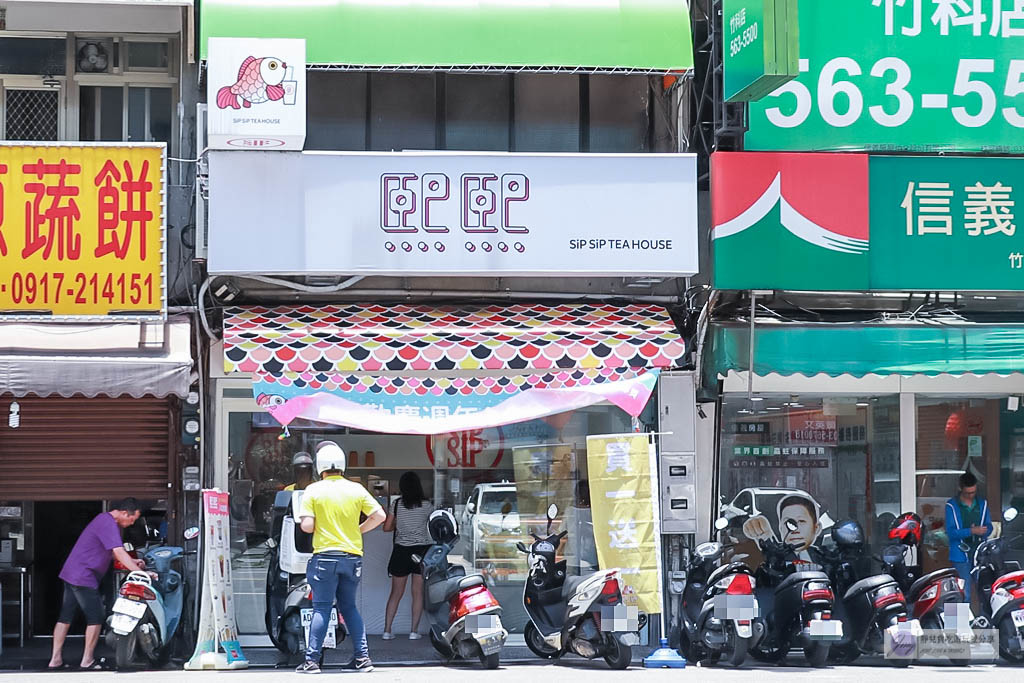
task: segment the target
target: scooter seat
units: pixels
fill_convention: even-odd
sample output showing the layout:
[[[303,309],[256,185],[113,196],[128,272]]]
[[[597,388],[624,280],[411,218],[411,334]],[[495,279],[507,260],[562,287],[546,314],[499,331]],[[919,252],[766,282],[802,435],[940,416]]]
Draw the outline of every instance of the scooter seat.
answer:
[[[819,571],[799,571],[786,576],[779,584],[775,590],[780,592],[789,588],[796,584],[798,584],[808,580],[829,581],[827,574]]]
[[[567,599],[575,593],[577,587],[589,577],[585,576],[567,576],[563,584],[561,594],[563,600]]]
[[[478,574],[462,577],[457,580],[449,579],[445,600],[449,600],[463,590],[477,586],[484,585],[485,583],[483,576]]]
[[[907,602],[916,602],[922,592],[930,585],[935,582],[949,578],[958,578],[958,572],[953,568],[944,568],[932,572],[921,577],[912,584],[906,596]]]
[[[862,579],[850,586],[843,598],[844,602],[859,594],[867,592],[888,584],[895,584],[896,582],[894,578],[887,574],[880,574]]]

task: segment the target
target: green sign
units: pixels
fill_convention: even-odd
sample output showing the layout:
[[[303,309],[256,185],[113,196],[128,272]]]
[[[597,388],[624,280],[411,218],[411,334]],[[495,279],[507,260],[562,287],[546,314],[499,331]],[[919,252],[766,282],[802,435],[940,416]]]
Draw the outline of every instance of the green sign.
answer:
[[[201,58],[207,58],[207,38],[214,37],[306,39],[306,63],[375,67],[434,68],[457,67],[481,68],[528,67],[671,72],[692,69],[693,55],[688,3],[677,0],[591,0],[511,2],[504,0],[438,1],[416,0],[203,0],[199,5]]]
[[[863,154],[716,153],[712,158],[712,209],[715,288],[722,289],[778,289],[820,291],[1024,291],[1024,229],[1018,233],[1017,200],[1024,202],[1024,158],[870,156]]]
[[[797,0],[723,0],[723,14],[724,100],[732,102],[756,100],[773,91],[798,75],[798,41]]]
[[[744,148],[754,150],[835,150],[924,151],[947,150],[1005,153],[1024,152],[1024,5],[1018,0],[802,0],[800,7],[800,76],[751,106]]]
[[[972,157],[870,157],[870,284],[872,289],[891,290],[1024,290],[1024,223],[1019,233],[1016,202],[1020,198],[1024,210],[1024,159]]]

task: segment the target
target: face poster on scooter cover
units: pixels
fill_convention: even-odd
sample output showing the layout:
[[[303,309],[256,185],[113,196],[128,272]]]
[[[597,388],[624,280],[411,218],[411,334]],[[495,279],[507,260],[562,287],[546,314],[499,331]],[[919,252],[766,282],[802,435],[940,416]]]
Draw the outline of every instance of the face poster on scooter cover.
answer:
[[[594,535],[599,564],[602,569],[618,568],[625,585],[623,598],[626,605],[633,604],[648,615],[661,613],[661,550],[658,507],[655,495],[657,490],[654,480],[655,447],[644,434],[622,434],[618,435],[588,436],[587,441],[588,467]]]
[[[242,652],[236,628],[231,576],[230,547],[229,494],[215,490],[203,490],[203,563],[204,567],[201,610],[196,649],[191,660],[186,664],[185,669],[222,668],[235,669],[248,667],[248,662]],[[223,649],[224,654],[218,656],[218,645]]]

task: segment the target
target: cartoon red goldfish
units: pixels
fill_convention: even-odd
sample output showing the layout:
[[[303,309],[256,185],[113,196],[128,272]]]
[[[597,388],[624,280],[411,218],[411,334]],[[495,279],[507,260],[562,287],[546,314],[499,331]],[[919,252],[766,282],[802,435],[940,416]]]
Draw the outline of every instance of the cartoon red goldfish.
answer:
[[[256,58],[250,55],[242,63],[239,69],[237,83],[220,88],[217,94],[217,106],[222,109],[230,108],[237,109],[243,107],[248,108],[253,104],[260,104],[271,100],[275,101],[283,98],[285,91],[281,84],[285,77],[287,66],[281,59],[270,57]]]

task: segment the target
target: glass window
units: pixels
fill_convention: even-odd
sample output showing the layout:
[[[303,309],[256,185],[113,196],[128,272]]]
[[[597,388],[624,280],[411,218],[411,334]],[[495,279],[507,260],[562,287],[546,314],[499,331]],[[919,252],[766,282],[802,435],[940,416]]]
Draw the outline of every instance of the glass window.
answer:
[[[367,74],[323,71],[307,71],[307,129],[305,149],[312,150],[362,151],[366,149],[366,136]]]
[[[580,152],[580,94],[579,77],[575,75],[543,74],[517,74],[514,78],[514,152]]]
[[[898,396],[854,397],[761,394],[758,401],[748,401],[744,394],[727,394],[723,400],[720,495],[734,516],[728,533],[743,542],[752,564],[760,561],[760,553],[743,533],[743,524],[753,516],[764,515],[776,537],[782,536],[804,548],[820,540],[825,529],[841,519],[854,519],[863,527],[868,545],[877,550],[885,544],[888,527],[886,520],[900,512],[899,407]],[[779,519],[788,515],[798,521],[798,531],[782,534]],[[809,560],[804,549],[802,559]]]
[[[391,73],[391,74],[370,74],[370,148],[376,151],[431,150],[437,147],[437,114],[435,77],[430,74],[417,74]]]
[[[169,47],[167,43],[159,42],[126,42],[124,48],[126,70],[165,71],[169,69]]]
[[[498,75],[450,74],[445,80],[446,150],[507,151],[509,147],[510,102],[511,75]]]
[[[171,117],[172,113],[170,88],[154,87],[128,87],[128,129],[127,141],[136,142],[161,142],[170,143],[171,135]]]
[[[649,88],[646,76],[594,75],[588,77],[589,91],[589,152],[630,153],[647,151],[649,122],[648,110]]]
[[[123,109],[124,91],[123,87],[106,87],[80,86],[80,140],[85,141],[123,141]]]
[[[66,71],[66,44],[64,39],[36,38],[0,38],[0,55],[4,55],[0,62],[0,74],[46,75],[51,76],[64,75]]]

